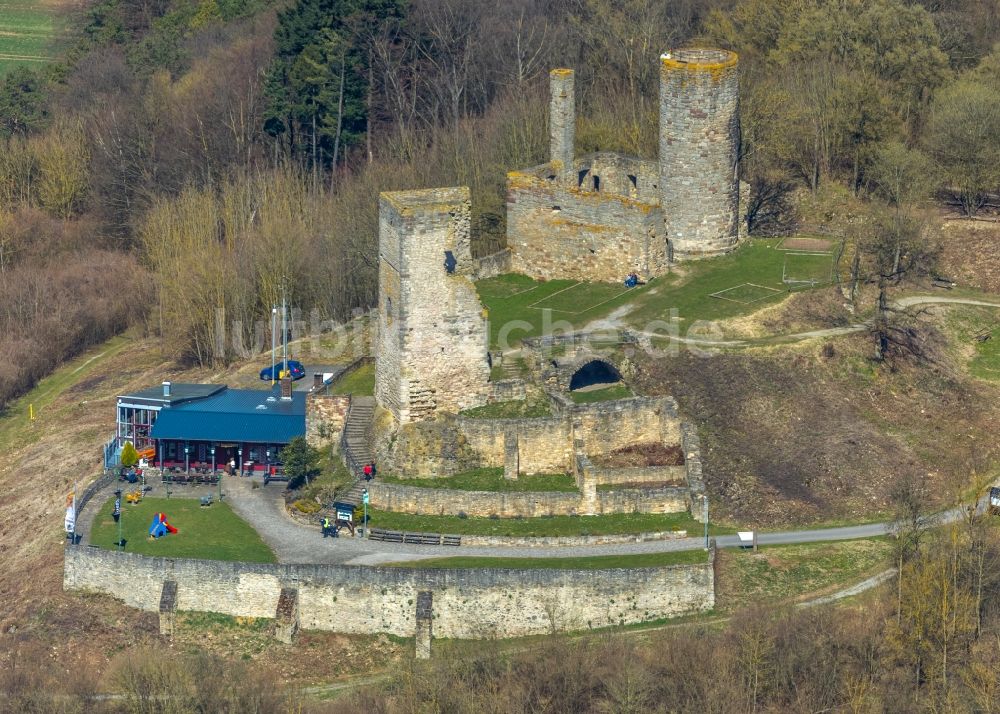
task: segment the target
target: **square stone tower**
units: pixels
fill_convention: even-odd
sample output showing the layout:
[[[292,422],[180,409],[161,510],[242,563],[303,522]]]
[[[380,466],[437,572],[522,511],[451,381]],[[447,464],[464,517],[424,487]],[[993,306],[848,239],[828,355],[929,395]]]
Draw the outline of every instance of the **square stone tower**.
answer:
[[[469,276],[473,268],[470,239],[470,192],[466,186],[380,194],[379,272],[379,332],[376,344],[376,403],[390,411],[398,423],[431,419],[439,412],[454,412],[485,403],[489,391],[488,328],[485,314]]]

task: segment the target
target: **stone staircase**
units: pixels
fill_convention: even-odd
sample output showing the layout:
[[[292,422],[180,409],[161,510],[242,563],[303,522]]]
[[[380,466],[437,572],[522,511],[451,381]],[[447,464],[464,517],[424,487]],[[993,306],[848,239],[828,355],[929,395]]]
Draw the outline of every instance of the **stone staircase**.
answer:
[[[375,405],[375,397],[352,396],[348,418],[345,424],[342,445],[345,462],[355,477],[355,483],[342,500],[360,505],[362,492],[365,486],[362,470],[365,464],[373,462],[374,456],[368,438],[369,431],[374,417]]]

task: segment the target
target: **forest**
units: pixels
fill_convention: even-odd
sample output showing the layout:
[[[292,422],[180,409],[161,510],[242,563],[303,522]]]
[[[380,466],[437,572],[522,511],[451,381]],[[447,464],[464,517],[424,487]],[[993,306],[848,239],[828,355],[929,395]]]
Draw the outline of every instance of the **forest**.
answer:
[[[66,358],[130,326],[158,336],[165,354],[186,363],[217,364],[249,354],[256,326],[284,290],[293,306],[339,321],[375,300],[376,194],[385,189],[466,184],[474,191],[474,249],[488,255],[504,245],[504,171],[542,161],[546,154],[547,69],[563,64],[578,72],[578,152],[605,149],[652,157],[656,149],[657,57],[666,47],[709,42],[741,53],[742,176],[752,187],[748,226],[756,235],[782,232],[803,218],[791,198],[800,192],[847,191],[888,215],[911,214],[930,196],[970,217],[992,209],[1000,175],[1000,78],[1000,8],[972,0],[909,2],[902,0],[679,0],[518,0],[497,4],[460,0],[251,0],[96,0],[74,11],[75,36],[63,60],[40,69],[14,68],[0,78],[0,369],[0,405],[11,400]],[[219,329],[237,330],[220,343]]]

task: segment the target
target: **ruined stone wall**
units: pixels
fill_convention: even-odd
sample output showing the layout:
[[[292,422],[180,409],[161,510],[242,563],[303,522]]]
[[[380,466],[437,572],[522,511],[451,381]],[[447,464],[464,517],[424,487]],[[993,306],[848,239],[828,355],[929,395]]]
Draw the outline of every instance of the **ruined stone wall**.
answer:
[[[519,470],[523,474],[546,473],[571,473],[575,471],[574,439],[582,440],[586,454],[597,456],[637,443],[657,442],[667,444],[681,444],[680,427],[676,401],[670,397],[634,397],[627,399],[580,405],[568,405],[563,413],[548,417],[503,419],[474,418],[463,415],[403,426],[397,433],[391,449],[380,455],[381,460],[394,473],[407,477],[434,477],[451,475],[479,467],[503,467],[505,462],[505,438],[517,438]]]
[[[671,397],[635,397],[626,399],[575,406],[569,416],[573,420],[575,437],[583,441],[585,452],[591,456],[602,455],[633,444],[655,442],[670,444],[680,443],[680,423],[676,401]]]
[[[339,442],[344,425],[348,408],[350,404],[350,395],[343,395],[310,394],[307,398],[306,405],[306,440],[312,445],[318,448],[334,443]]]
[[[594,191],[592,183],[581,186],[570,185],[530,172],[510,172],[507,179],[507,243],[511,253],[511,267],[513,271],[544,279],[570,279],[586,281],[620,282],[629,272],[636,271],[647,277],[661,274],[668,269],[666,247],[663,237],[663,215],[658,207],[635,198],[602,190]]]
[[[461,638],[514,637],[635,623],[707,610],[714,606],[713,553],[702,564],[634,569],[581,570],[548,570],[374,568],[363,566],[267,564],[158,558],[98,549],[71,546],[65,549],[64,584],[65,590],[106,593],[133,607],[157,613],[164,581],[177,582],[177,610],[214,612],[232,616],[274,618],[283,587],[298,589],[298,619],[300,628],[362,634],[381,632],[407,637],[415,634],[417,592],[433,592],[434,636]]]
[[[373,481],[368,487],[371,506],[384,510],[417,515],[455,515],[462,512],[471,517],[532,518],[551,516],[650,513],[659,514],[684,512],[688,509],[689,496],[687,488],[680,486],[666,486],[618,489],[611,491],[597,490],[595,507],[590,507],[584,494],[580,492],[537,491],[533,492],[486,492],[428,488]]]
[[[552,69],[550,73],[550,104],[549,123],[550,145],[550,162],[556,174],[567,174],[573,165],[575,150],[575,99],[574,72],[570,69]]]
[[[508,419],[480,419],[458,416],[456,427],[465,444],[478,455],[482,467],[500,467],[504,465],[504,452],[505,435],[511,433],[517,437],[519,470],[523,474],[546,473],[568,473],[572,471],[573,449],[571,427],[564,417],[551,417]]]
[[[599,485],[613,485],[642,483],[644,484],[661,483],[665,485],[678,485],[686,483],[686,466],[604,467],[597,464],[592,464],[589,475]],[[686,510],[686,506],[679,510]]]
[[[660,63],[660,147],[659,151],[661,204],[664,212],[667,235],[676,258],[694,258],[732,250],[738,240],[739,192],[736,169],[739,148],[737,55],[724,49],[674,49],[662,56]]]
[[[376,398],[379,404],[390,411],[399,423],[433,418],[439,412],[453,412],[485,403],[489,391],[488,338],[485,316],[469,276],[475,271],[470,238],[470,195],[467,187],[383,193],[380,199],[379,273],[380,277],[378,348],[376,354]]]

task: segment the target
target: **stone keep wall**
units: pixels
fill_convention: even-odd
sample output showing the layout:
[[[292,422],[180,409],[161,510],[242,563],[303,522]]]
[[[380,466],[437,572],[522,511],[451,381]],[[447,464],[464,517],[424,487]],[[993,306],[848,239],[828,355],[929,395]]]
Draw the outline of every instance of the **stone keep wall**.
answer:
[[[485,403],[489,391],[488,336],[485,316],[470,278],[476,267],[471,255],[469,188],[459,187],[415,191],[382,193],[380,200],[379,277],[379,332],[376,357],[376,397],[379,404],[391,412],[398,423],[432,418],[439,412],[453,412]]]
[[[593,570],[544,570],[374,568],[363,566],[264,564],[157,558],[92,548],[66,547],[63,585],[66,590],[106,593],[138,609],[157,613],[164,581],[177,582],[177,609],[249,617],[275,618],[282,587],[298,589],[298,621],[301,628],[352,633],[382,632],[411,637],[415,630],[417,592],[433,592],[434,636],[461,638],[515,637],[614,625],[624,625],[711,609],[714,605],[713,553],[702,564],[653,568]]]
[[[572,167],[575,154],[575,101],[574,72],[570,69],[552,69],[550,73],[550,111],[549,122],[550,144],[550,161],[554,171],[558,174],[567,174]]]
[[[594,191],[591,183],[579,187],[527,171],[509,173],[507,179],[507,243],[511,251],[511,270],[539,278],[618,282],[633,270],[645,276],[659,275],[667,270],[666,246],[663,236],[663,214],[657,206],[604,190]]]
[[[672,244],[675,257],[688,258],[721,253],[733,249],[738,239],[739,190],[736,171],[739,143],[738,92],[738,56],[723,49],[675,49],[662,56],[660,64],[660,146],[659,151],[661,204],[665,213],[667,238]]]

